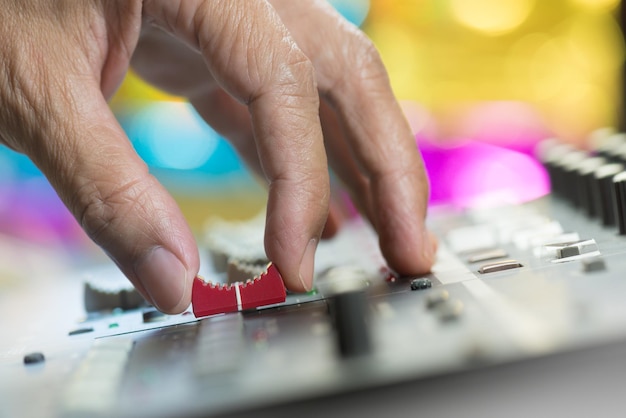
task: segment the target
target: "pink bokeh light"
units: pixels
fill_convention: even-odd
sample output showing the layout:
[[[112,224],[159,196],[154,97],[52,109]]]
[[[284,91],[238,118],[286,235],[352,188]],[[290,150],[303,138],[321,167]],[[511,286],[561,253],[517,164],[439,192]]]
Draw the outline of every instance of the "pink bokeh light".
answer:
[[[88,242],[88,238],[47,181],[41,177],[12,183],[5,183],[0,186],[0,233],[11,235],[36,243],[48,245],[65,245],[70,244],[81,245]]]
[[[452,126],[440,127],[443,121],[421,104],[405,100],[402,106],[422,154],[431,185],[430,204],[449,204],[460,207],[492,206],[506,204],[516,204],[539,198],[549,192],[549,182],[545,170],[536,160],[533,153],[537,142],[549,136],[549,132],[539,114],[530,104],[512,101],[495,101],[479,103],[459,107]]]
[[[473,141],[468,141],[453,147],[445,148],[424,142],[419,143],[431,183],[431,204],[449,204],[459,207],[480,207],[522,203],[541,197],[549,192],[549,181],[545,170],[533,157],[521,152],[490,144]]]

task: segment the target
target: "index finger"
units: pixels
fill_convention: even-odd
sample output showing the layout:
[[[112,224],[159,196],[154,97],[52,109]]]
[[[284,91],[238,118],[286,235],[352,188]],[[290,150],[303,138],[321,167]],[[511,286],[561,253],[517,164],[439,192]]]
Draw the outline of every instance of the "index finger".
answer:
[[[265,244],[267,255],[279,268],[288,288],[298,291],[309,290],[312,285],[314,252],[327,216],[329,195],[329,178],[318,113],[319,99],[312,64],[297,46],[273,9],[264,0],[192,1],[149,0],[144,2],[144,15],[159,26],[170,32],[201,52],[213,77],[231,95],[248,106],[252,119],[255,138],[262,168],[270,184]]]
[[[360,170],[354,177],[365,176],[366,182],[345,179],[348,185],[367,183],[369,200],[361,203],[368,206],[367,211],[379,235],[381,249],[390,266],[403,275],[427,272],[434,262],[435,243],[424,224],[426,214],[429,188],[422,161],[410,128],[392,91],[385,68],[375,47],[363,33],[343,19],[333,8],[320,2],[306,2],[295,5],[288,0],[271,0],[299,44],[315,63],[320,90],[336,112],[348,147]],[[315,29],[321,27],[328,29],[322,32]],[[338,153],[342,146],[336,146]]]

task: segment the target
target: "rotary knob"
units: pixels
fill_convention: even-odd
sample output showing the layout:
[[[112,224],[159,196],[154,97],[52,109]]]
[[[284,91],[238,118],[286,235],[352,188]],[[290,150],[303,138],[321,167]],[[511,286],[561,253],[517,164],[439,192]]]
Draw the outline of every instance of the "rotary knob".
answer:
[[[552,193],[559,195],[563,189],[562,162],[565,156],[574,151],[570,145],[561,143],[561,142],[555,139],[548,139],[539,143],[536,152],[539,159],[547,170],[550,180]]]
[[[579,187],[579,199],[580,207],[587,216],[592,217],[599,216],[598,204],[595,201],[593,189],[595,188],[595,181],[594,179],[596,170],[607,163],[606,159],[602,157],[588,157],[578,165]]]
[[[561,161],[556,164],[560,172],[560,194],[567,200],[575,206],[579,206],[581,203],[579,200],[579,190],[577,187],[579,178],[578,171],[581,163],[582,163],[588,158],[586,153],[579,151],[572,151],[563,156]]]
[[[113,266],[91,271],[85,278],[83,298],[86,312],[109,311],[117,308],[124,310],[134,309],[147,305],[144,299],[121,272],[116,267]]]
[[[624,170],[624,165],[617,163],[607,164],[600,167],[595,171],[594,178],[595,186],[593,190],[595,204],[597,204],[600,217],[604,226],[613,226],[616,222],[616,212],[615,208],[616,204],[615,191],[613,182],[613,178],[622,171]]]
[[[626,235],[626,171],[622,171],[613,178],[613,183],[615,195],[616,203],[616,217],[620,235]]]

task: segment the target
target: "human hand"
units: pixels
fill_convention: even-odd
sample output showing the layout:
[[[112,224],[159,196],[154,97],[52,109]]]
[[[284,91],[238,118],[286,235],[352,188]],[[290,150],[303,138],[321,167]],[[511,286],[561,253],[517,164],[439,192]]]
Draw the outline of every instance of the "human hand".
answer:
[[[141,37],[132,63],[142,76],[166,90],[188,97],[208,123],[231,140],[246,161],[270,183],[265,245],[268,257],[277,264],[289,289],[302,291],[312,286],[313,254],[328,214],[329,185],[326,156],[356,203],[379,233],[381,248],[391,267],[403,274],[426,272],[433,263],[434,245],[422,222],[426,212],[427,181],[410,131],[389,86],[386,74],[375,50],[360,32],[341,19],[329,6],[317,1],[272,1],[273,7],[263,0],[35,1],[0,0],[0,17],[3,21],[0,78],[0,141],[27,155],[38,165],[90,237],[105,250],[148,301],[167,313],[184,311],[191,299],[191,283],[199,268],[197,248],[192,235],[173,199],[149,173],[110,111],[106,100],[120,83]]]

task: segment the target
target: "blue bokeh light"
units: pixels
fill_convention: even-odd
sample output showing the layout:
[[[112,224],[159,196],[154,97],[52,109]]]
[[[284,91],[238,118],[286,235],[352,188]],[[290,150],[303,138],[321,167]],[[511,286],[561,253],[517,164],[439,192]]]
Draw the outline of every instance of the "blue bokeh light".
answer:
[[[10,183],[17,180],[41,177],[42,175],[40,171],[28,157],[22,154],[16,152],[4,146],[0,145],[0,182],[6,183]]]
[[[370,0],[328,0],[335,8],[341,14],[349,21],[359,27],[364,21],[368,14],[370,6]]]
[[[164,101],[151,103],[140,107],[135,111],[121,111],[120,120],[138,154],[152,167],[167,169],[188,170],[216,176],[246,171],[237,154],[227,141],[206,124],[189,103],[181,102],[172,102]]]

